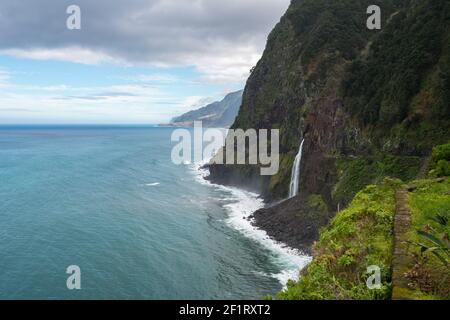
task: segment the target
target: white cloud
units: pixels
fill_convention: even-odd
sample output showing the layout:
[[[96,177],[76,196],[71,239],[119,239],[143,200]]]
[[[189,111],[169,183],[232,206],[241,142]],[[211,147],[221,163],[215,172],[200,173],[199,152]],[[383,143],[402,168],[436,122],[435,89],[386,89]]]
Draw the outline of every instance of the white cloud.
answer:
[[[1,0],[0,10],[3,14],[0,24],[0,53],[26,58],[70,61],[86,64],[98,64],[104,62],[109,62],[132,65],[173,66],[194,66],[202,75],[200,80],[213,82],[236,83],[245,81],[249,70],[261,56],[267,36],[288,6],[290,0],[130,0],[126,1],[112,0],[77,0],[82,12],[82,30],[68,31],[64,24],[67,17],[65,10],[71,1],[35,0]]]
[[[152,73],[154,74],[141,74],[130,77],[123,78],[125,79],[125,80],[134,82],[151,83],[166,84],[170,84],[175,83],[180,81],[182,80],[178,77],[174,75],[170,74],[156,73]]]
[[[138,122],[147,123],[164,122],[176,115],[221,99],[226,93],[243,84],[248,76],[250,68],[256,64],[263,51],[267,36],[288,6],[289,0],[99,0],[76,0],[82,11],[82,30],[68,31],[65,24],[67,6],[74,3],[70,0],[1,0],[0,8],[0,54],[26,59],[67,61],[88,65],[110,63],[130,67],[159,67],[164,70],[158,73],[140,74],[116,79],[121,85],[81,87],[59,84],[57,79],[45,85],[36,84],[36,79],[32,84],[14,83],[9,72],[0,68],[0,119],[22,119],[20,121],[41,122],[45,119],[55,119],[59,122]],[[184,85],[209,87],[221,92],[206,98],[195,93],[175,93],[169,91]],[[193,67],[200,75],[195,79],[171,74],[169,67]]]
[[[31,86],[8,83],[0,96],[0,119],[4,122],[10,119],[17,119],[21,122],[37,123],[42,122],[54,122],[81,123],[155,123],[166,122],[171,118],[194,107],[198,107],[211,102],[210,98],[206,99],[200,96],[184,97],[175,97],[161,88],[153,85],[136,83],[105,86],[81,87],[73,87],[65,85],[43,86]],[[0,88],[4,79],[9,79],[7,71],[0,71]]]
[[[8,72],[4,70],[0,69],[0,88],[6,88],[10,86],[9,82],[10,76],[9,72]]]
[[[42,49],[38,48],[28,49],[10,49],[0,50],[0,55],[4,55],[37,60],[51,60],[73,62],[82,64],[93,65],[104,63],[109,63],[126,64],[126,62],[112,57],[107,54],[89,49],[76,47],[64,47],[66,48],[52,49]]]

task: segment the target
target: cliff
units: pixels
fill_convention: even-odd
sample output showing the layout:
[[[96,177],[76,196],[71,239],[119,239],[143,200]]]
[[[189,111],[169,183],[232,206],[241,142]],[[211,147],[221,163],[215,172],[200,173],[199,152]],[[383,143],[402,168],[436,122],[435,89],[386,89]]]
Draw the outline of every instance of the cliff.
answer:
[[[334,216],[338,208],[345,208],[355,195],[367,185],[381,181],[387,176],[408,181],[414,179],[423,171],[433,146],[447,142],[450,137],[450,31],[450,2],[443,0],[346,0],[338,1],[316,0],[293,0],[288,10],[270,35],[263,55],[248,80],[243,95],[243,104],[232,128],[280,129],[280,172],[272,177],[259,176],[259,166],[211,165],[209,179],[218,183],[235,185],[260,192],[270,204],[287,197],[292,165],[301,140],[305,139],[300,178],[300,192],[296,199],[274,205],[255,214],[257,224],[264,227],[272,237],[304,249],[309,247],[318,237],[318,230]],[[382,8],[382,29],[373,31],[366,29],[367,7],[376,4]],[[304,237],[298,235],[305,225],[309,231]]]
[[[227,94],[224,99],[210,104],[197,110],[193,110],[171,120],[171,124],[175,125],[179,124],[186,125],[192,125],[194,121],[202,121],[203,127],[229,128],[234,122],[242,103],[242,98],[243,90]]]

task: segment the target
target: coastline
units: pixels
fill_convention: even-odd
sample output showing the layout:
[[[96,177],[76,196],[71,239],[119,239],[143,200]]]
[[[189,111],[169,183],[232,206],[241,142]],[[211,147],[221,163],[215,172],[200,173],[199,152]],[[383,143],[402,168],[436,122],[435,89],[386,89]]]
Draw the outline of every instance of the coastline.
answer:
[[[280,273],[267,275],[278,280],[283,287],[286,287],[289,280],[297,280],[301,271],[311,262],[311,257],[305,253],[306,251],[290,246],[288,244],[278,241],[273,237],[263,228],[257,225],[254,214],[257,212],[266,208],[265,202],[259,194],[252,192],[233,186],[227,186],[215,183],[205,178],[209,175],[209,170],[203,166],[207,163],[195,164],[191,165],[192,170],[197,174],[199,183],[207,185],[213,188],[219,189],[233,202],[222,205],[228,215],[226,222],[230,227],[236,230],[248,238],[258,243],[271,252],[275,262],[282,269]]]
[[[307,254],[311,254],[313,244],[320,238],[320,229],[326,226],[332,217],[325,204],[319,202],[315,202],[303,194],[298,196],[284,200],[258,210],[253,214],[254,222],[255,226],[265,230],[270,237],[289,246]]]

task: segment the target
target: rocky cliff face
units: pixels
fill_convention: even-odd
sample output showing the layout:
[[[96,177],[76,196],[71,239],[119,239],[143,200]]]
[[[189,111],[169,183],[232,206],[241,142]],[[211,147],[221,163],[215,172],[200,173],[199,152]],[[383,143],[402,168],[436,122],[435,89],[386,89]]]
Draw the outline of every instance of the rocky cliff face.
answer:
[[[258,166],[232,166],[214,165],[210,167],[210,180],[220,183],[237,185],[259,191],[269,202],[287,197],[292,165],[301,140],[305,139],[304,154],[302,162],[299,200],[289,206],[290,217],[285,215],[276,220],[286,222],[277,230],[269,227],[269,234],[281,240],[280,231],[295,219],[301,219],[298,226],[318,221],[309,227],[317,229],[335,214],[338,207],[343,208],[359,190],[369,183],[377,182],[386,175],[407,180],[415,178],[434,145],[446,142],[450,137],[450,84],[449,31],[450,3],[444,0],[347,0],[337,1],[315,0],[293,0],[288,10],[270,35],[264,54],[248,80],[244,93],[242,107],[232,128],[280,129],[280,172],[270,178],[259,176]],[[366,8],[374,3],[382,8],[382,31],[371,31],[366,28]],[[271,214],[259,211],[259,225],[265,225],[277,215],[286,214],[286,204],[269,209]],[[305,210],[311,212],[310,202],[322,207],[313,220]],[[306,244],[314,240],[316,233],[312,232]]]

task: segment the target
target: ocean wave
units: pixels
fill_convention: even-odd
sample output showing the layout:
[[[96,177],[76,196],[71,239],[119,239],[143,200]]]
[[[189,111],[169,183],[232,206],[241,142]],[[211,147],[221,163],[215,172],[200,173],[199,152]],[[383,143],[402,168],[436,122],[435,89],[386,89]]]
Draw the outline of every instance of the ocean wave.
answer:
[[[157,186],[161,184],[158,182],[154,182],[156,183],[149,183],[145,185],[147,186]]]
[[[203,168],[204,163],[191,166],[194,171],[199,182],[224,191],[224,199],[227,199],[227,203],[223,205],[228,214],[226,221],[231,227],[237,230],[247,237],[261,244],[272,253],[275,263],[281,267],[282,271],[275,274],[270,274],[270,276],[277,279],[285,288],[289,280],[297,280],[299,276],[300,271],[310,263],[311,257],[303,254],[299,251],[288,246],[269,237],[265,231],[254,226],[251,216],[254,212],[264,207],[264,202],[260,195],[234,187],[225,186],[212,183],[204,178],[209,174],[208,170]]]

